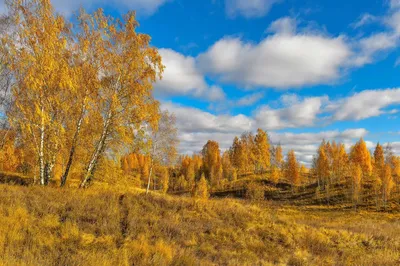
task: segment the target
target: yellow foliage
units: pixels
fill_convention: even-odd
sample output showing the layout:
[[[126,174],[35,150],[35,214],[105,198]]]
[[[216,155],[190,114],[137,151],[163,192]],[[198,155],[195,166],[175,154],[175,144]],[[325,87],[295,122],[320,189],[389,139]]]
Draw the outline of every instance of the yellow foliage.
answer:
[[[204,174],[203,174],[198,182],[197,182],[194,194],[194,197],[200,199],[208,199],[209,195],[208,190],[208,183],[206,179]]]

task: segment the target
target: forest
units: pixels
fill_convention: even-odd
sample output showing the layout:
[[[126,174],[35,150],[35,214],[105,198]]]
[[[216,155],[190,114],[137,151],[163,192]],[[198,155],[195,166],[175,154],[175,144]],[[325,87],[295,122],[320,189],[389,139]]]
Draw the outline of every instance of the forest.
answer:
[[[400,157],[394,153],[390,143],[378,144],[370,151],[362,138],[351,146],[331,140],[322,140],[310,166],[297,160],[295,149],[284,154],[281,143],[273,143],[264,129],[234,137],[230,148],[224,151],[214,139],[204,143],[203,149],[192,154],[179,154],[179,134],[175,114],[160,108],[160,102],[154,97],[153,86],[163,75],[165,67],[158,49],[152,46],[150,36],[139,32],[135,12],[128,12],[121,20],[107,15],[100,9],[91,14],[82,9],[72,23],[55,12],[50,0],[7,1],[9,13],[0,18],[0,183],[0,264],[9,265],[95,265],[98,258],[105,265],[313,265],[321,261],[325,265],[395,265],[400,262],[399,216],[400,206]]]

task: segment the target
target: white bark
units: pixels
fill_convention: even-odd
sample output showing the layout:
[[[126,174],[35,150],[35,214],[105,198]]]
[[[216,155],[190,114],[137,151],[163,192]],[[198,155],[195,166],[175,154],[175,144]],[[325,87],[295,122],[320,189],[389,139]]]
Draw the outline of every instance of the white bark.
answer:
[[[42,118],[41,118],[40,137],[39,156],[40,177],[40,185],[44,186],[46,182],[45,173],[44,151],[45,134],[44,115],[44,110],[43,105],[41,109],[41,114]]]
[[[153,168],[153,159],[151,159],[151,165],[148,178],[148,182],[146,192],[147,195],[149,192],[151,179]]]
[[[98,162],[98,160],[103,151],[105,147],[106,141],[107,136],[108,136],[112,118],[112,113],[111,108],[108,113],[107,118],[105,122],[103,127],[103,131],[100,139],[97,144],[94,152],[91,157],[91,159],[86,170],[85,176],[84,177],[80,185],[80,188],[85,188],[88,183],[91,179],[93,175]]]
[[[80,132],[82,123],[83,122],[84,114],[86,107],[86,106],[87,105],[83,104],[81,112],[80,117],[77,124],[76,131],[75,131],[72,143],[68,160],[66,168],[64,173],[61,178],[61,182],[60,186],[63,187],[66,183],[73,160],[75,154],[76,146],[78,142]]]

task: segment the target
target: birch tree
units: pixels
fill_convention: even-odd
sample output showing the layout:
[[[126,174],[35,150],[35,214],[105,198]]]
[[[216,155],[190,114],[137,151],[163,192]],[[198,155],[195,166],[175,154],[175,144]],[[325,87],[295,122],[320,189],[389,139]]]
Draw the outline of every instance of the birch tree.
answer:
[[[115,145],[132,142],[135,129],[139,128],[146,122],[155,127],[158,121],[158,102],[154,100],[152,93],[153,83],[160,78],[164,67],[161,63],[161,57],[156,48],[150,47],[150,36],[143,34],[138,34],[136,30],[138,25],[134,12],[130,12],[120,21],[104,15],[103,10],[98,10],[94,15],[80,14],[80,24],[86,34],[92,36],[91,43],[95,48],[96,53],[93,59],[96,65],[100,66],[96,75],[99,79],[100,87],[95,99],[96,109],[101,116],[101,132],[94,142],[93,150],[87,163],[80,187],[86,187],[93,177],[99,160],[105,151]]]
[[[15,83],[13,87],[13,96],[15,100],[15,108],[10,114],[10,120],[13,126],[21,131],[23,142],[33,145],[39,164],[40,185],[46,185],[50,178],[50,174],[54,164],[55,153],[59,150],[61,136],[63,132],[60,120],[64,102],[60,95],[65,91],[71,89],[74,85],[71,79],[71,74],[68,62],[69,54],[67,47],[69,36],[69,27],[61,16],[55,15],[53,8],[49,0],[42,0],[20,1],[14,0],[9,3],[9,8],[13,14],[11,21],[14,30],[2,37],[2,44],[6,52],[5,56],[8,67],[12,73]]]
[[[150,132],[146,141],[147,147],[148,152],[146,152],[150,158],[150,166],[147,183],[146,193],[147,195],[150,189],[151,178],[153,175],[154,170],[154,166],[158,165],[163,166],[171,166],[174,162],[177,156],[178,136],[177,137],[178,132],[176,126],[176,119],[174,115],[169,113],[168,111],[163,111],[161,115],[160,119],[156,127],[151,128]]]

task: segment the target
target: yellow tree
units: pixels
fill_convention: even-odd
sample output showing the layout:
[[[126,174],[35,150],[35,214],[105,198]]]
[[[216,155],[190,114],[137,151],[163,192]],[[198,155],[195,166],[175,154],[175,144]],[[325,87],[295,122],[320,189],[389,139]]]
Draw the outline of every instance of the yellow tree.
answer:
[[[391,193],[394,186],[394,183],[392,177],[392,170],[390,165],[386,164],[383,169],[382,174],[382,197],[385,208],[387,204],[387,202],[390,198]]]
[[[318,182],[318,186],[322,186],[321,185],[325,188],[329,183],[330,171],[329,158],[328,160],[326,145],[325,141],[323,141],[320,146],[318,150],[318,153],[316,163],[316,168],[315,170],[317,177]]]
[[[281,171],[274,165],[273,164],[271,171],[271,181],[276,184],[277,183],[279,182]]]
[[[344,144],[340,144],[339,150],[336,164],[335,164],[337,168],[337,172],[339,180],[339,181],[343,181],[342,180],[345,175],[348,168],[348,156]]]
[[[92,60],[95,65],[100,66],[95,74],[101,86],[95,96],[96,109],[99,113],[102,121],[100,133],[94,141],[94,146],[85,170],[80,187],[86,187],[93,177],[98,162],[105,150],[118,144],[130,142],[134,139],[135,129],[141,129],[144,123],[150,124],[154,130],[157,126],[159,115],[158,103],[154,99],[152,93],[153,83],[160,77],[164,67],[161,63],[161,57],[156,48],[150,47],[150,36],[136,33],[137,23],[134,12],[130,12],[120,21],[104,15],[102,10],[98,10],[93,16],[83,13],[80,17],[80,24],[84,33],[93,36],[90,40],[96,52],[93,56]]]
[[[276,165],[279,169],[283,169],[282,168],[284,161],[282,147],[280,144],[275,148],[274,154],[275,152],[274,156],[274,160]]]
[[[138,169],[138,165],[139,163],[137,157],[138,156],[134,153],[130,153],[132,154],[129,154],[127,160],[128,160],[129,168],[132,172],[132,170],[136,170]]]
[[[350,159],[353,164],[357,164],[361,166],[364,178],[370,176],[372,169],[372,165],[371,156],[369,151],[364,140],[362,138],[351,148],[350,155]]]
[[[267,170],[270,166],[270,146],[268,136],[266,132],[261,129],[257,129],[257,134],[255,138],[255,155],[256,167],[256,171],[261,173]]]
[[[355,208],[356,208],[358,203],[360,200],[361,191],[362,183],[362,175],[363,175],[361,166],[357,164],[352,164],[351,169],[351,185],[352,199],[354,207]]]
[[[394,182],[396,187],[397,193],[400,186],[400,157],[396,156],[393,160],[393,171]]]
[[[21,1],[15,0],[9,2],[9,8],[13,14],[12,18],[13,30],[3,36],[2,41],[3,46],[6,50],[6,61],[15,80],[13,91],[15,102],[15,109],[10,115],[10,119],[14,127],[21,129],[22,139],[26,142],[33,144],[39,166],[39,173],[41,186],[47,184],[53,169],[57,153],[61,146],[63,130],[62,120],[65,116],[63,112],[65,104],[61,95],[75,88],[69,63],[70,55],[67,45],[70,38],[68,26],[62,17],[55,14],[50,0],[41,0]]]
[[[239,139],[236,135],[231,146],[229,151],[231,163],[236,169],[239,169],[240,167],[240,157],[239,153],[240,145]]]
[[[233,171],[230,159],[229,151],[225,151],[223,154],[221,161],[222,159],[223,180],[231,180],[232,178],[232,171]]]
[[[90,136],[96,136],[100,130],[97,124],[101,123],[101,119],[98,112],[94,107],[99,93],[98,89],[101,85],[101,80],[98,75],[99,71],[102,67],[96,57],[99,44],[100,45],[98,37],[92,34],[91,29],[84,19],[85,15],[83,12],[79,25],[80,29],[75,37],[76,41],[70,47],[72,56],[71,65],[74,75],[74,80],[76,84],[76,89],[70,91],[71,93],[65,96],[66,100],[70,106],[67,110],[68,112],[68,118],[65,122],[68,151],[65,156],[68,158],[65,169],[61,177],[61,187],[65,185],[70,171],[77,153],[78,147],[82,138],[82,131],[84,131],[85,121],[90,121],[90,126],[86,130]],[[88,142],[93,141],[89,137]]]
[[[245,172],[246,173],[255,172],[256,162],[256,147],[254,135],[250,132],[246,133],[243,133],[241,137],[241,145],[244,152],[244,156],[242,159]]]
[[[384,151],[382,146],[378,143],[375,149],[374,154],[374,166],[373,164],[374,171],[376,171],[379,176],[381,172],[384,168],[385,164]]]
[[[186,174],[186,178],[188,185],[189,189],[192,190],[194,188],[196,179],[195,166],[193,160],[190,160],[189,165],[188,163]]]
[[[299,172],[301,180],[305,180],[304,179],[307,175],[308,174],[308,170],[304,164],[301,164],[300,169],[299,167]]]
[[[208,190],[208,183],[206,179],[204,174],[203,173],[199,181],[197,182],[195,191],[194,192],[194,197],[200,199],[204,199],[202,200],[208,199],[209,195]]]
[[[11,172],[16,172],[18,166],[21,162],[20,163],[21,157],[20,159],[19,153],[15,145],[16,143],[16,133],[12,131],[8,131],[5,135],[4,143],[0,149],[0,171]],[[0,133],[2,133],[1,130]]]
[[[292,187],[294,187],[299,186],[301,182],[301,178],[299,172],[299,168],[298,164],[294,150],[291,150],[288,152],[285,172],[286,176],[286,179],[291,183]]]
[[[130,170],[127,158],[125,155],[121,160],[121,167],[125,174],[129,173]]]
[[[271,178],[272,182],[277,183],[281,177],[282,175],[284,161],[283,158],[283,154],[281,145],[280,144],[275,147],[272,148],[272,152],[270,160],[271,168]]]
[[[220,181],[219,170],[221,163],[221,159],[219,145],[216,141],[213,141],[209,140],[205,146],[204,146],[202,151],[203,159],[203,165],[205,176],[210,182],[212,187],[213,186],[218,186],[220,185]]]
[[[378,143],[375,149],[374,154],[373,166],[372,177],[373,187],[375,194],[377,206],[378,206],[379,194],[380,189],[382,185],[382,182],[385,168],[385,164],[384,151],[382,146]]]
[[[161,173],[161,190],[164,194],[167,193],[169,186],[169,172],[167,167],[163,167]]]

